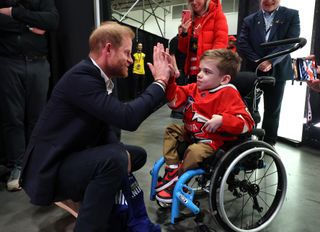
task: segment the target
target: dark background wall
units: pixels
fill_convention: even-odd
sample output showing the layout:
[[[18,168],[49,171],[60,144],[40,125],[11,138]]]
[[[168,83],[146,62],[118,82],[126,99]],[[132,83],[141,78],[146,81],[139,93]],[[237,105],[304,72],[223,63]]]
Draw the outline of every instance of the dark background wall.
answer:
[[[242,22],[244,18],[252,13],[256,12],[259,8],[260,2],[260,0],[239,0],[238,18],[237,35],[239,35],[241,27]]]
[[[94,28],[94,14],[93,1],[63,0],[56,0],[56,6],[60,15],[59,29],[50,35],[50,49],[51,55],[50,55],[52,71],[52,79],[51,88],[59,80],[63,73],[69,69],[75,64],[88,55],[88,39],[91,32]]]

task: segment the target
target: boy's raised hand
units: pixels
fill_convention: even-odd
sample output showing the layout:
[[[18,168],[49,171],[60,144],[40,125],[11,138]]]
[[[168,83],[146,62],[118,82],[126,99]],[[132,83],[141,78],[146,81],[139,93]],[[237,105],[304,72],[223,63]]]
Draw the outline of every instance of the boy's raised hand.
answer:
[[[157,43],[153,50],[153,64],[149,63],[148,64],[153,76],[156,81],[159,80],[163,82],[167,85],[171,76],[172,76],[172,70],[174,70],[174,68],[172,64],[171,56],[169,55],[168,50],[164,48],[163,44],[159,43]]]

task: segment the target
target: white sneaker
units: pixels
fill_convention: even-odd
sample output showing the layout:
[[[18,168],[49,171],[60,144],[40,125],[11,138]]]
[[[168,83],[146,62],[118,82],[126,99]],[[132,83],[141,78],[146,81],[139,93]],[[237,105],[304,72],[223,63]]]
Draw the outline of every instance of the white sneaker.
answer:
[[[10,174],[10,176],[7,182],[7,190],[10,191],[18,191],[22,189],[19,183],[19,179],[21,174],[21,170],[17,168],[16,168],[12,169],[12,170]]]

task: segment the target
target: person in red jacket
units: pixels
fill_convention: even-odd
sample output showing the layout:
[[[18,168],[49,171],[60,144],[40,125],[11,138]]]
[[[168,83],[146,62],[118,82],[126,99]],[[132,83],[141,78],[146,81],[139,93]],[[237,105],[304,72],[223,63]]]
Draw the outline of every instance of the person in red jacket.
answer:
[[[196,81],[196,77],[199,71],[199,58],[206,50],[222,48],[227,48],[228,44],[228,27],[226,18],[222,10],[222,7],[219,0],[188,0],[190,10],[191,8],[192,17],[181,24],[183,31],[179,36],[178,49],[182,52],[186,54],[185,70],[185,74],[189,77],[188,82],[191,83]]]
[[[183,86],[178,86],[174,81],[170,80],[166,92],[169,107],[175,110],[181,108],[183,109],[183,119],[184,125],[173,124],[167,127],[164,134],[163,154],[166,162],[165,175],[158,183],[156,189],[157,192],[156,199],[161,202],[172,203],[172,193],[175,183],[180,175],[187,170],[197,168],[199,163],[202,163],[204,159],[210,156],[227,141],[232,140],[236,140],[240,134],[246,133],[251,131],[254,125],[254,121],[251,116],[236,87],[228,82],[239,72],[241,59],[238,54],[228,49],[207,50],[200,59],[200,71],[197,76],[197,83],[193,83]],[[180,142],[189,144],[184,153],[183,162],[178,153]]]
[[[226,47],[234,52],[237,52],[236,43],[237,45],[237,40],[235,36],[231,35],[229,35],[228,38],[228,47]]]

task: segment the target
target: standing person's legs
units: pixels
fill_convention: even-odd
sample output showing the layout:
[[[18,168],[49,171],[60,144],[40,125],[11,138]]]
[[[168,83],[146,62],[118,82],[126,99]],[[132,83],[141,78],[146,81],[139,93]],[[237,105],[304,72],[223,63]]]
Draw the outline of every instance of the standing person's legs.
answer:
[[[27,63],[27,69],[26,92],[26,120],[25,118],[26,126],[25,124],[26,132],[26,137],[27,143],[29,139],[33,129],[40,115],[46,104],[49,84],[50,71],[50,67],[48,62],[45,58],[41,60],[32,61]]]
[[[115,200],[115,196],[121,186],[123,179],[127,176],[128,160],[127,151],[123,146],[116,144],[110,144],[71,154],[64,159],[59,170],[56,185],[57,184],[55,201],[59,201],[67,199],[71,199],[74,201],[81,201],[81,205],[75,228],[77,232],[81,231],[85,232],[90,231],[107,231],[107,222]]]
[[[137,97],[138,97],[140,91],[139,80],[139,75],[135,74],[132,75],[133,79],[133,83],[132,90],[133,95],[132,93],[132,99],[136,98]]]
[[[146,88],[145,83],[145,77],[146,79],[145,75],[139,75],[139,84],[140,90],[139,91],[139,95],[144,92],[145,88]]]
[[[283,96],[285,85],[286,82],[284,81],[279,82],[277,81],[274,86],[269,85],[265,85],[261,87],[263,89],[264,93],[263,97],[264,99],[264,114],[263,118],[262,127],[265,131],[265,136],[264,140],[273,146],[276,142],[277,138],[277,131],[278,131],[280,115]]]
[[[5,153],[8,162],[7,165],[11,170],[11,174],[7,183],[7,187],[9,191],[14,191],[20,189],[18,182],[20,175],[23,155],[26,146],[25,135],[25,127],[24,123],[25,117],[25,88],[26,84],[25,65],[25,61],[0,57],[0,74],[1,78],[0,85],[0,96],[1,102],[0,106],[1,122],[1,128],[4,135],[3,139],[5,148]]]

